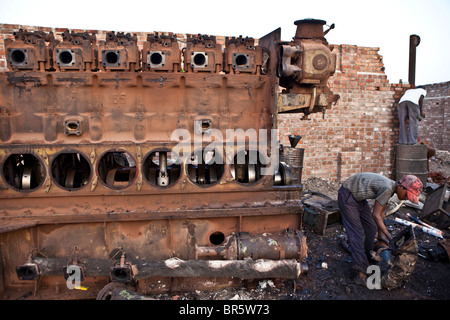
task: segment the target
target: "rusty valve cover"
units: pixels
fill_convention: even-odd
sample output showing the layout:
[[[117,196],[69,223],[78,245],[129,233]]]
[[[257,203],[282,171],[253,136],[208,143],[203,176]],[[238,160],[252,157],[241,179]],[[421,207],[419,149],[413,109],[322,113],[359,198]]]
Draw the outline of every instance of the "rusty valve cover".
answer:
[[[227,37],[225,41],[224,67],[224,71],[235,73],[245,72],[253,74],[261,74],[261,70],[263,63],[263,48],[260,46],[255,46],[255,39],[247,37],[245,39],[241,36],[237,38],[234,37],[230,38]]]
[[[181,68],[181,51],[175,35],[160,35],[157,33],[147,35],[147,41],[144,43],[142,53],[142,69],[145,71],[157,71],[180,72]]]
[[[118,32],[117,34],[114,32],[109,32],[106,36],[106,41],[100,41],[99,46],[99,69],[106,71],[136,71],[140,69],[140,52],[137,43],[137,36],[129,33]]]
[[[20,29],[19,31],[13,33],[15,40],[9,39],[5,39],[5,49],[7,56],[7,63],[10,70],[22,70],[43,71],[51,69],[51,48],[45,43],[54,41],[53,33],[46,33],[42,31],[37,31],[31,32]]]
[[[217,73],[223,70],[223,54],[221,45],[216,42],[216,36],[200,35],[188,36],[187,41],[187,45],[184,51],[184,61],[185,71],[192,72],[213,72]]]
[[[90,36],[87,32],[81,33],[76,33],[65,30],[62,34],[62,42],[55,40],[53,43],[53,60],[56,71],[74,70],[81,71],[96,71],[98,62],[96,38],[94,34]]]

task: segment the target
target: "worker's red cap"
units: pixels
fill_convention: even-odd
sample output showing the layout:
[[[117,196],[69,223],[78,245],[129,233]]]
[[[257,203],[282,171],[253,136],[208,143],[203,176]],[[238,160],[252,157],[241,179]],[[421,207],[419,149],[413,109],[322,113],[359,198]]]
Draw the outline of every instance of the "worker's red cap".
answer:
[[[408,200],[412,202],[413,203],[418,204],[419,202],[419,196],[423,188],[423,184],[419,178],[413,175],[405,175],[399,182],[401,185],[407,189],[407,194]]]

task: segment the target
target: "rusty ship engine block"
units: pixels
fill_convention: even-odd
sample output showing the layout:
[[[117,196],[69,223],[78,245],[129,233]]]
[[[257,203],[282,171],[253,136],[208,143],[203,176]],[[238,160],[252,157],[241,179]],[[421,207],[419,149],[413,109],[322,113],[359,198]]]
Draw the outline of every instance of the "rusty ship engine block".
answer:
[[[228,37],[224,47],[216,43],[216,37],[204,35],[189,36],[183,49],[173,34],[150,34],[140,49],[135,35],[110,32],[104,41],[97,41],[95,35],[65,31],[57,41],[52,33],[19,31],[14,33],[15,38],[4,41],[9,71],[0,72],[0,292],[25,292],[30,287],[42,298],[86,298],[84,290],[70,290],[69,281],[79,281],[88,293],[96,295],[109,282],[132,283],[141,294],[242,284],[247,279],[273,278],[296,279],[305,270],[307,253],[306,239],[301,230],[303,209],[300,200],[302,190],[301,181],[288,159],[278,163],[279,147],[275,129],[277,112],[317,112],[329,107],[336,99],[325,83],[335,70],[335,56],[324,39],[323,20],[299,20],[296,38],[291,42],[280,42],[280,28],[260,39],[256,46],[254,38]],[[245,136],[242,143],[236,143],[242,131]],[[261,144],[263,138],[269,143]]]

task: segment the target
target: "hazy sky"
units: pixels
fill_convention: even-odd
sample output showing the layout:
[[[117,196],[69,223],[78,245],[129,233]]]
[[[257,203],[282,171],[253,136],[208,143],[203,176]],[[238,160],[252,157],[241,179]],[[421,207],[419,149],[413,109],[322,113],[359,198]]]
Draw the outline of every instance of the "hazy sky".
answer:
[[[326,37],[330,44],[347,44],[380,48],[389,81],[395,83],[402,79],[406,83],[408,79],[409,36],[416,33],[422,40],[417,48],[416,85],[450,81],[450,0],[379,0],[375,1],[329,0],[318,0],[310,1],[298,0],[260,1],[216,0],[205,1],[185,0],[154,1],[150,0],[107,1],[91,0],[64,1],[38,0],[0,0],[0,23],[78,29],[109,30],[129,32],[142,32],[165,31],[169,32],[231,36],[246,36],[259,38],[279,27],[282,29],[282,40],[289,42],[295,33],[294,21],[307,18],[313,18],[327,21],[327,25],[335,24],[335,29],[329,32]]]

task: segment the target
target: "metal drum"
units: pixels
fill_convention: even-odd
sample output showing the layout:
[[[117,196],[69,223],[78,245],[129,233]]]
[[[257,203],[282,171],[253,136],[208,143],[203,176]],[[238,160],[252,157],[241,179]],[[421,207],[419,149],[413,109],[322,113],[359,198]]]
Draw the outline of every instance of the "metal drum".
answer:
[[[401,144],[397,144],[396,151],[396,179],[399,180],[404,176],[409,174],[417,176],[422,182],[425,187],[427,179],[427,146],[420,144],[411,145]]]
[[[280,162],[284,162],[290,166],[293,175],[292,180],[292,185],[301,184],[302,172],[303,167],[304,151],[306,149],[300,148],[295,148],[284,146],[280,153]]]

